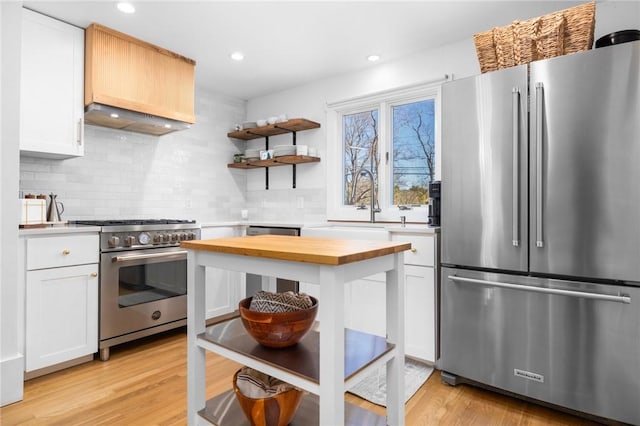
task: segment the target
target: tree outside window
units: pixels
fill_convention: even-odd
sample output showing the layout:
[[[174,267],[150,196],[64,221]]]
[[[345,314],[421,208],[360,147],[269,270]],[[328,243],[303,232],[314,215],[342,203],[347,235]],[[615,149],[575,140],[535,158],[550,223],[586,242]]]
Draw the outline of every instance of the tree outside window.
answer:
[[[424,101],[401,104],[392,107],[392,145],[393,155],[392,174],[393,196],[391,204],[396,205],[422,205],[427,204],[428,196],[428,184],[434,180],[435,172],[435,102],[432,98]]]
[[[344,205],[352,205],[357,206],[370,203],[371,192],[372,186],[368,176],[361,173],[363,169],[369,170],[374,177],[376,188],[379,182],[378,175],[379,158],[378,153],[378,109],[366,111],[343,116],[343,174],[344,193],[343,201]]]

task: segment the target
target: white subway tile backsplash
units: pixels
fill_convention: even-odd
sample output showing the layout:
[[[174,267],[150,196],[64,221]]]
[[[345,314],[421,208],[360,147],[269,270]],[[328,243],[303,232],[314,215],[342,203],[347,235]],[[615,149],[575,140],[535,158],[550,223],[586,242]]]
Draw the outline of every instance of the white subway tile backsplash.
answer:
[[[244,206],[246,179],[241,175],[232,174],[226,166],[238,148],[226,138],[226,128],[245,119],[245,101],[197,90],[196,97],[196,123],[191,129],[160,137],[150,136],[87,125],[85,129],[85,156],[61,161],[23,156],[20,163],[20,191],[36,193],[56,193],[65,206],[64,219],[140,218],[163,217],[192,218],[200,221],[235,220],[235,206]]]

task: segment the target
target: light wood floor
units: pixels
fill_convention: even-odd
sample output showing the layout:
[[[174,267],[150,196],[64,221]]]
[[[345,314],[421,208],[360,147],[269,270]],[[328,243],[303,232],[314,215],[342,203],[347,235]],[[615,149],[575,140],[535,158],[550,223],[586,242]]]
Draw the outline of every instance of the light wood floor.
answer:
[[[113,348],[109,362],[94,361],[34,379],[25,383],[24,400],[0,409],[0,422],[3,426],[24,425],[166,425],[186,425],[186,334],[183,328]],[[439,373],[435,372],[406,405],[406,422],[408,426],[435,425],[596,425],[581,418],[467,385],[453,387],[440,383]],[[233,374],[240,366],[233,362],[212,354],[207,354],[207,393],[210,397],[229,389]],[[384,409],[348,394],[349,402],[364,406],[384,416]]]

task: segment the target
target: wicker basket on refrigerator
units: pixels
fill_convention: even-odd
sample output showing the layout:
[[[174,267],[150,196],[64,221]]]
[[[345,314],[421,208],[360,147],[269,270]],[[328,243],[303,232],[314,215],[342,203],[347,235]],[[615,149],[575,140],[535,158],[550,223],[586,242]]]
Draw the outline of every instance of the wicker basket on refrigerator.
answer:
[[[474,35],[474,41],[482,73],[528,63],[536,60],[545,59],[590,49],[593,45],[595,21],[595,3],[591,2],[574,7],[524,21],[515,21],[510,25],[496,28]]]

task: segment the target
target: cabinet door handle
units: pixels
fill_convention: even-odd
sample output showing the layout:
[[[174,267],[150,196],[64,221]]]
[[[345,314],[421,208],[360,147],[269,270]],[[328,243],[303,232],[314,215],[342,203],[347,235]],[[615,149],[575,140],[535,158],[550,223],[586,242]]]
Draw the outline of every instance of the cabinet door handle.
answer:
[[[81,146],[83,145],[84,133],[84,118],[82,117],[78,119],[77,139],[77,143],[80,147]]]
[[[62,252],[63,256],[64,254],[65,256],[70,254],[71,253],[70,250],[66,249],[65,248]]]
[[[415,253],[413,254],[417,253],[417,249],[416,248],[412,248],[410,249],[411,253]]]
[[[96,278],[98,276],[97,272],[92,272],[90,275],[91,278]]]

